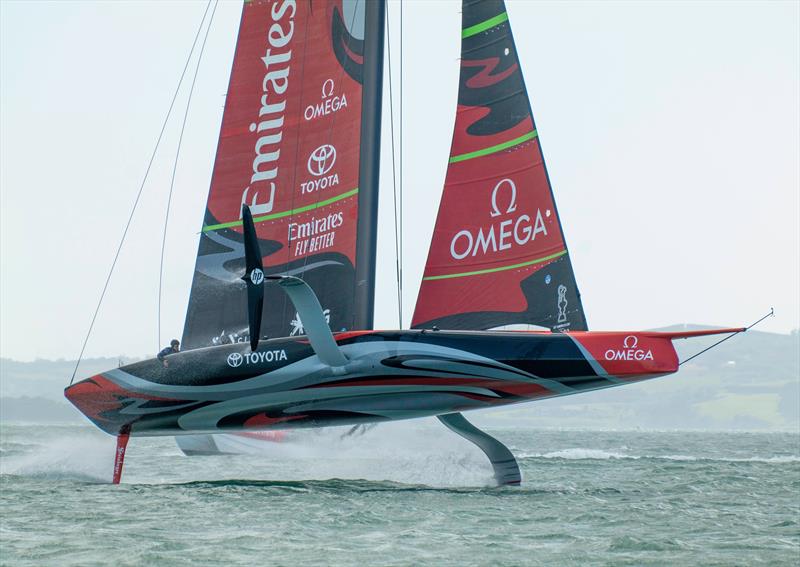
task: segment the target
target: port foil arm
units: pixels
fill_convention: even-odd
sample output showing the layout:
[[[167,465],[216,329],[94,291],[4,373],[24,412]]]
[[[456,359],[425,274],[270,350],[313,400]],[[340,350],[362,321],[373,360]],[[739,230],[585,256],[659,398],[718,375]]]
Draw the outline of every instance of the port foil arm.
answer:
[[[449,429],[475,444],[487,455],[494,469],[494,475],[499,485],[519,485],[521,481],[521,475],[519,467],[515,458],[509,449],[499,441],[471,424],[461,413],[452,413],[438,416],[439,420]]]

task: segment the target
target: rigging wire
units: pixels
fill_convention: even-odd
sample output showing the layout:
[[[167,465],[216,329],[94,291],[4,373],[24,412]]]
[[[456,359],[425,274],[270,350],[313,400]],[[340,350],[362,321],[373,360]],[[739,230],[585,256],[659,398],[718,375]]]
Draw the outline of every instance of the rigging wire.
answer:
[[[774,316],[774,308],[771,308],[770,312],[765,315],[750,325],[727,336],[679,363],[679,367],[684,364],[733,337],[743,332],[747,331],[767,318]]]
[[[198,28],[192,45],[166,115],[163,122],[152,153],[123,232],[98,302],[82,345],[81,350],[70,380],[70,386],[74,381],[75,377],[105,295],[134,215],[136,210],[155,157],[171,114],[199,37],[207,16],[212,0],[208,0],[202,19]]]
[[[395,245],[397,290],[398,316],[399,328],[402,329],[402,295],[400,253],[400,249],[398,219],[398,198],[397,183],[394,120],[393,89],[391,57],[391,44],[389,11],[387,7],[385,12],[386,16],[387,56],[388,67],[389,85],[390,129],[392,164],[392,182],[394,214],[395,236]]]
[[[163,269],[167,229],[176,174],[184,133],[195,85],[207,40],[213,21],[216,10],[218,6],[219,0],[216,0],[206,28],[205,34],[197,60],[187,100],[172,171],[163,228],[159,269],[158,299],[157,318],[158,322],[157,329],[157,335],[158,339],[157,350],[161,349],[161,311],[163,279]]]
[[[404,128],[403,113],[403,101],[404,97],[403,82],[403,72],[404,68],[403,61],[403,11],[404,1],[399,1],[400,17],[400,42],[399,89],[400,93],[399,110],[399,179],[399,219],[398,223],[399,227],[398,245],[399,251],[399,279],[398,284],[399,290],[400,304],[399,308],[400,314],[400,329],[404,328],[402,319],[403,307],[403,214],[403,168],[403,132]]]

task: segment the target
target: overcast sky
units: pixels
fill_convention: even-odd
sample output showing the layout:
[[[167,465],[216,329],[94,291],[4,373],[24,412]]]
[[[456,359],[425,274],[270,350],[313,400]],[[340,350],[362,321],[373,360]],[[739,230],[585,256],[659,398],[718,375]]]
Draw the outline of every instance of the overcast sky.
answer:
[[[590,328],[598,330],[649,328],[687,322],[729,326],[747,324],[774,305],[777,316],[761,328],[783,333],[800,326],[800,11],[798,2],[618,2],[506,2]],[[0,2],[0,64],[1,302],[0,355],[17,359],[76,357],[185,59],[205,7],[205,2]],[[404,65],[405,325],[411,318],[443,183],[455,112],[460,34],[460,1],[405,3]],[[180,337],[241,8],[239,2],[221,2],[213,23],[192,102],[178,170],[167,242],[163,334]],[[185,98],[184,94],[157,159],[86,355],[151,355],[156,352],[156,304],[161,227]],[[397,327],[388,123],[385,119],[376,327]],[[392,40],[399,40],[398,3],[390,3]],[[393,46],[396,72],[400,45]]]

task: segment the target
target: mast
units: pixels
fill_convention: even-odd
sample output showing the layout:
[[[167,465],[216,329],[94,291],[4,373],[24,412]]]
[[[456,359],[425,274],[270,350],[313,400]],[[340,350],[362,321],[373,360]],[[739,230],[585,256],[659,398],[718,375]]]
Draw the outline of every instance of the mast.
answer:
[[[381,131],[385,16],[386,5],[385,0],[366,1],[365,28],[373,31],[367,35],[365,44],[364,83],[362,98],[362,111],[359,183],[359,216],[357,233],[354,314],[354,329],[373,329],[374,315],[375,275],[379,194],[380,136]]]

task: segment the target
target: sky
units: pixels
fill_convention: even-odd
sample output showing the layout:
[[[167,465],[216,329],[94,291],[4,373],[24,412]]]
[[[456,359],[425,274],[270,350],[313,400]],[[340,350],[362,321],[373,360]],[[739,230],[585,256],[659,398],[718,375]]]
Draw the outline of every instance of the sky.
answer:
[[[685,322],[729,326],[749,324],[774,306],[777,316],[762,323],[761,330],[786,333],[800,325],[800,2],[536,2],[507,0],[508,12],[589,326],[594,330],[645,329]],[[0,356],[22,360],[77,357],[162,122],[205,7],[205,2],[2,2],[0,8]],[[404,4],[403,66],[404,326],[412,314],[445,175],[456,105],[460,28],[459,2],[410,0]],[[223,1],[216,12],[197,78],[178,165],[167,239],[161,326],[166,337],[181,334],[242,4]],[[163,218],[187,91],[183,92],[159,150],[85,356],[147,356],[157,352],[157,285]],[[385,103],[375,327],[398,327],[388,110]],[[399,82],[399,3],[389,2],[395,88]]]

